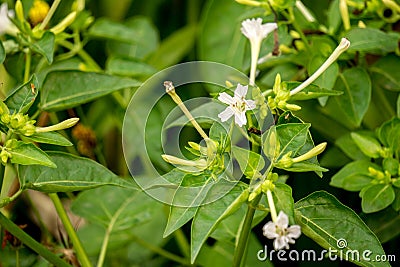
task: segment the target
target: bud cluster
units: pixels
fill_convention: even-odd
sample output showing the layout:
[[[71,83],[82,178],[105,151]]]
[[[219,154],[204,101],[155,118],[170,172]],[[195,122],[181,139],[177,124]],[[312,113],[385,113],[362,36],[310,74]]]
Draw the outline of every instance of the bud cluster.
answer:
[[[1,123],[5,125],[8,128],[12,130],[17,133],[19,133],[26,136],[30,136],[34,134],[36,129],[34,125],[36,121],[34,120],[30,120],[29,116],[28,115],[24,115],[21,113],[9,114],[9,112],[7,108],[6,109],[4,104],[0,106],[0,119]]]

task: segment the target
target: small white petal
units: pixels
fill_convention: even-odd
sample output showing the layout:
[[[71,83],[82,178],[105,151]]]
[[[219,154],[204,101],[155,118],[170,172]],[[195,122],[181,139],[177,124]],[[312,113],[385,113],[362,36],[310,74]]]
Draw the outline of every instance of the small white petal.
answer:
[[[287,228],[289,224],[289,220],[287,215],[282,211],[280,211],[277,217],[276,223],[278,227],[282,229],[286,229]]]
[[[229,105],[225,110],[218,114],[218,116],[221,120],[223,122],[227,121],[229,118],[233,116],[234,112],[234,111]]]
[[[276,23],[267,23],[262,25],[261,24],[262,30],[262,38],[264,38],[270,33],[276,29],[278,28],[276,27],[278,27]]]
[[[246,110],[251,110],[255,108],[256,108],[256,104],[254,100],[244,100],[246,104]]]
[[[287,249],[289,249],[288,240],[285,236],[281,236],[277,237],[274,241],[273,245],[275,249],[276,250],[280,250],[284,248]]]
[[[219,94],[218,100],[226,104],[231,105],[235,103],[236,102],[233,97],[224,92]]]
[[[247,118],[246,120],[245,112],[235,112],[235,123],[240,127],[241,127],[247,123]]]
[[[240,98],[244,98],[246,95],[248,90],[248,86],[246,85],[247,86],[242,86],[242,85],[238,83],[237,88],[235,90],[235,96],[239,97]]]
[[[279,237],[279,236],[276,232],[276,227],[275,223],[274,223],[270,221],[264,225],[262,229],[263,229],[263,235],[270,239],[273,239]]]
[[[299,236],[300,238],[301,232],[301,227],[298,225],[294,225],[290,226],[287,230],[287,236],[290,238],[296,238],[296,240]]]

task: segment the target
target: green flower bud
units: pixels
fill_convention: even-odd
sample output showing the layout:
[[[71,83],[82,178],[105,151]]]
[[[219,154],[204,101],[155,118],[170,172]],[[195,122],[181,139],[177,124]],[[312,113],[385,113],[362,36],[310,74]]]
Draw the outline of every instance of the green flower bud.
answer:
[[[262,191],[262,187],[263,186],[259,185],[252,191],[254,192],[251,192],[248,198],[249,203],[250,202],[256,198]]]
[[[51,126],[45,127],[36,127],[36,132],[48,132],[60,130],[66,129],[71,127],[75,125],[79,120],[79,118],[70,118],[59,123]]]
[[[269,1],[272,7],[276,10],[282,10],[286,9],[295,5],[296,0],[271,0]]]
[[[293,163],[301,162],[312,158],[320,154],[325,150],[327,143],[325,142],[322,143],[316,146],[310,150],[306,153],[302,155],[295,158],[293,158]]]
[[[266,193],[269,190],[273,191],[275,187],[275,186],[272,181],[267,179],[268,180],[265,180],[261,186],[262,190],[262,192]]]
[[[364,134],[352,132],[351,136],[353,140],[361,151],[367,156],[373,158],[378,158],[383,152],[381,145],[377,139],[371,136]]]
[[[62,33],[67,27],[73,23],[77,15],[77,13],[75,10],[68,15],[58,24],[50,29],[50,31],[57,35],[58,34]]]
[[[36,128],[33,124],[27,123],[25,126],[24,125],[20,131],[23,135],[27,136],[31,136],[32,135],[36,132]]]
[[[17,0],[15,4],[15,11],[17,19],[21,22],[24,22],[25,18],[24,19],[24,14],[22,2],[19,0]]]
[[[279,167],[284,168],[288,168],[292,166],[294,162],[292,158],[291,159],[292,151],[291,151],[287,153],[278,161],[278,162],[276,166]]]
[[[26,118],[20,113],[16,113],[18,114],[12,114],[10,120],[9,125],[10,123],[11,128],[16,129],[17,129],[24,126],[26,123]]]
[[[9,114],[5,113],[1,115],[0,119],[4,124],[8,124],[10,121],[11,116]]]

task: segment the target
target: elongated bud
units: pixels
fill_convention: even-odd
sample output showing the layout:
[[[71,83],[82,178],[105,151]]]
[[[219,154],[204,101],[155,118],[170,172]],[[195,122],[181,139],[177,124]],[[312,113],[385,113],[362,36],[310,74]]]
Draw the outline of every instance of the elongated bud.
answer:
[[[25,20],[24,15],[23,6],[21,1],[19,0],[17,0],[15,4],[15,11],[17,19],[21,22],[23,22]]]
[[[302,14],[307,21],[311,22],[315,22],[316,20],[312,14],[310,12],[304,5],[300,0],[297,0],[295,5],[297,8]]]
[[[340,0],[339,6],[340,12],[341,15],[344,28],[346,31],[350,30],[351,26],[350,24],[350,20],[347,3],[346,4],[346,0]]]
[[[36,131],[37,133],[44,132],[49,132],[61,130],[69,128],[75,125],[79,120],[79,118],[70,118],[59,123],[51,126],[45,127],[36,127]]]
[[[64,31],[67,27],[73,23],[76,17],[77,13],[75,10],[74,12],[72,12],[59,23],[55,26],[50,29],[50,31],[54,33],[54,34],[58,34]]]
[[[350,42],[347,38],[342,38],[340,43],[337,47],[324,63],[322,64],[318,70],[314,73],[305,81],[297,87],[291,91],[290,92],[291,96],[299,92],[305,88],[317,79],[332,63],[336,61],[338,57],[350,47]]]
[[[176,92],[173,83],[170,81],[166,81],[162,84],[164,84],[166,91],[166,93],[170,95],[170,96],[173,100],[178,106],[189,120],[198,132],[205,140],[209,139],[208,135],[207,135],[201,127],[194,118],[190,112],[186,107]]]
[[[164,159],[163,160],[173,165],[177,165],[190,166],[196,167],[197,165],[195,161],[192,161],[183,159],[170,155],[169,155],[164,154],[160,156]]]
[[[316,146],[310,150],[306,153],[298,157],[292,159],[293,161],[293,163],[301,162],[312,158],[320,154],[325,150],[327,143],[325,142],[322,143]]]
[[[237,3],[246,5],[251,6],[255,6],[257,7],[261,6],[261,2],[250,0],[235,0]]]

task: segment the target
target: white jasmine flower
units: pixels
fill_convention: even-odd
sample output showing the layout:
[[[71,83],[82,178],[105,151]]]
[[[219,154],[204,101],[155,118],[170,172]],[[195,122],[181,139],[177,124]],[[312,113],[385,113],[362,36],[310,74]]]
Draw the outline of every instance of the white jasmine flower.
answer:
[[[248,86],[243,86],[240,84],[238,84],[233,97],[224,92],[219,94],[218,100],[224,103],[229,105],[225,110],[221,112],[218,116],[223,122],[227,120],[234,115],[235,117],[235,123],[241,127],[247,123],[247,120],[245,115],[246,111],[254,109],[256,106],[255,101],[251,100],[246,100],[245,98],[248,90]]]
[[[258,18],[256,19],[247,19],[242,22],[241,32],[249,39],[251,46],[251,60],[250,81],[250,85],[254,85],[256,73],[256,68],[260,49],[262,40],[268,36],[268,34],[277,29],[277,23],[268,23],[262,24],[262,18]]]
[[[277,217],[275,222],[271,222],[271,221],[264,225],[263,230],[263,235],[270,239],[275,239],[273,245],[276,250],[280,250],[284,248],[289,250],[289,244],[294,244],[296,239],[301,235],[301,229],[299,225],[293,225],[288,228],[289,223],[288,216],[282,211],[280,211]]]
[[[12,10],[8,10],[8,6],[7,3],[3,3],[0,7],[0,36],[6,33],[11,34],[15,34],[17,31],[17,29],[14,24],[13,25],[9,18],[10,17],[14,17],[15,15],[14,11]]]

